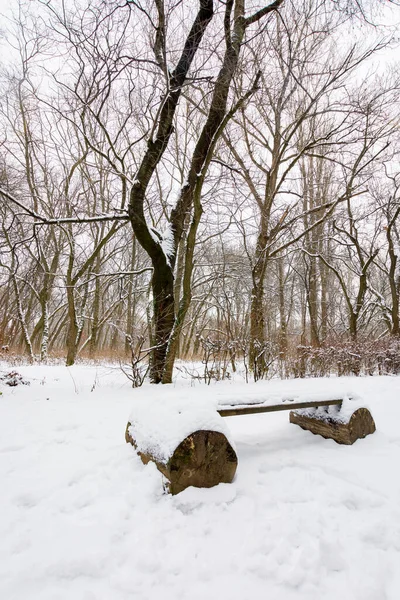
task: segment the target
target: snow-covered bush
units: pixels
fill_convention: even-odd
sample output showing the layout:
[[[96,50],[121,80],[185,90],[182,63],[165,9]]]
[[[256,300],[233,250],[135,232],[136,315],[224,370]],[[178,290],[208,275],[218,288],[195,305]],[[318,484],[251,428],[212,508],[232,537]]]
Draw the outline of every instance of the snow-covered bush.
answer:
[[[19,385],[30,385],[30,381],[24,379],[22,375],[16,371],[12,371],[8,373],[1,376],[0,377],[0,381],[1,381],[6,385],[11,387],[15,387]]]

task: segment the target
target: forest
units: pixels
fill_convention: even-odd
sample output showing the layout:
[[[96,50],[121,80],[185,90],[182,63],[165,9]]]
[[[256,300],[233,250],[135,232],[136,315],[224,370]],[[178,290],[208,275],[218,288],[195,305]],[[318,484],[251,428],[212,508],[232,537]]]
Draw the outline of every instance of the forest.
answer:
[[[0,598],[7,600],[351,600],[400,600],[400,407],[400,0],[0,0]]]
[[[2,356],[23,356],[32,362],[62,357],[68,366],[83,358],[130,362],[133,385],[140,385],[148,370],[152,382],[171,382],[176,359],[203,361],[205,380],[229,378],[236,369],[243,367],[247,378],[399,373],[400,297],[400,182],[399,75],[395,61],[399,40],[393,19],[395,4],[313,0],[277,0],[267,5],[255,0],[185,2],[174,0],[20,2],[4,27],[0,80],[0,343]]]

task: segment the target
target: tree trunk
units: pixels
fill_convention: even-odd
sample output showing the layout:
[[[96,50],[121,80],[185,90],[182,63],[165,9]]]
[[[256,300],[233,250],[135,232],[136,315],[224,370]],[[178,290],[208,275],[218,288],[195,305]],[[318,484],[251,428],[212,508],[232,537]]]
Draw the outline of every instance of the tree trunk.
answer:
[[[194,211],[192,220],[186,242],[186,251],[184,256],[184,260],[181,279],[182,283],[182,296],[170,338],[167,351],[165,369],[163,377],[163,383],[172,383],[173,366],[176,358],[180,338],[187,312],[191,303],[192,295],[191,283],[194,265],[194,254],[197,232],[203,211],[200,200],[200,197],[202,185],[200,184],[194,199]],[[179,292],[181,286],[179,285]]]
[[[250,346],[249,355],[250,365],[252,369],[256,370],[256,365],[259,360],[259,350],[260,344],[263,344],[264,340],[265,325],[263,299],[264,301],[263,277],[256,277],[253,272],[253,286],[251,296],[250,319]]]
[[[264,346],[265,338],[264,292],[264,283],[267,263],[268,259],[266,247],[268,242],[267,229],[267,220],[264,215],[261,218],[261,231],[258,237],[255,258],[255,264],[252,270],[252,287],[250,313],[250,338],[249,359],[250,369],[254,371],[254,375],[256,379],[263,376],[266,367],[264,354],[260,354],[260,347]]]
[[[320,343],[318,332],[318,298],[317,275],[317,266],[316,259],[313,255],[310,259],[308,286],[308,303],[310,323],[310,341],[312,346],[318,347]]]
[[[22,335],[24,344],[29,356],[30,361],[33,362],[34,360],[34,354],[25,315],[23,309],[20,293],[15,273],[14,271],[11,271],[11,277],[13,285],[16,301],[17,312],[20,323],[22,330]]]
[[[95,277],[95,287],[93,303],[92,308],[92,323],[90,335],[89,352],[90,358],[95,358],[98,348],[99,335],[100,325],[100,317],[101,295],[101,284],[100,277]],[[96,264],[94,273],[99,275],[101,263],[100,253],[96,260]]]
[[[392,221],[387,228],[388,251],[390,264],[389,269],[389,280],[392,304],[391,313],[391,334],[394,336],[400,336],[400,326],[399,303],[399,298],[400,278],[397,273],[398,269],[397,265],[399,258],[395,252],[392,236],[392,232],[394,221]]]
[[[358,327],[358,314],[353,311],[351,311],[349,315],[349,329],[350,337],[351,341],[355,343],[357,341]]]
[[[66,340],[67,349],[66,366],[71,366],[75,363],[77,352],[77,348],[78,326],[75,303],[74,290],[71,286],[67,286],[68,315],[68,328]]]
[[[127,297],[127,320],[126,324],[125,347],[125,354],[129,357],[131,350],[130,343],[133,333],[133,329],[135,317],[136,307],[136,295],[133,291],[134,287],[133,284],[134,280],[134,276],[130,274],[129,279]],[[136,242],[136,238],[134,235],[133,237],[131,253],[130,270],[133,271],[135,270],[137,249]]]
[[[284,369],[287,359],[288,342],[287,335],[287,325],[285,301],[285,278],[283,258],[281,256],[278,260],[279,293],[279,312],[280,322],[279,337],[280,375],[282,379],[285,376]]]
[[[319,259],[319,267],[321,287],[321,298],[320,302],[321,310],[321,321],[320,340],[323,344],[327,338],[328,326],[328,310],[329,306],[328,293],[328,277],[329,271],[325,264]]]
[[[166,363],[166,358],[169,339],[174,326],[175,316],[174,283],[173,270],[167,262],[163,254],[158,261],[153,262],[154,272],[153,270],[152,286],[154,309],[154,341],[155,347],[152,354],[150,373],[150,378],[153,383],[158,383],[162,382]]]

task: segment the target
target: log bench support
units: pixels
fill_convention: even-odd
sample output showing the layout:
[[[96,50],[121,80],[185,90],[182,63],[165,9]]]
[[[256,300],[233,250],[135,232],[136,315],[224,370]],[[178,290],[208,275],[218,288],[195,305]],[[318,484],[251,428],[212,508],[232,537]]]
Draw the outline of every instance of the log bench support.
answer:
[[[370,412],[367,408],[358,408],[353,412],[348,420],[342,420],[340,417],[340,411],[335,415],[331,415],[328,411],[324,411],[319,409],[291,411],[289,417],[290,422],[294,424],[299,425],[302,429],[310,431],[314,434],[318,434],[327,439],[332,439],[339,444],[351,445],[356,441],[369,435],[374,433],[376,429],[374,421]]]
[[[238,460],[235,451],[224,434],[216,431],[204,430],[195,431],[184,439],[177,447],[170,458],[165,463],[152,454],[140,452],[132,435],[131,423],[128,422],[125,435],[126,442],[131,443],[135,448],[143,463],[147,464],[150,460],[154,462],[159,470],[167,480],[165,486],[166,490],[174,496],[190,486],[206,488],[212,487],[221,483],[231,483],[236,472]]]
[[[347,411],[347,405],[346,412],[342,411],[343,399],[333,399],[332,400],[296,402],[290,401],[274,405],[253,405],[222,408],[217,412],[224,417],[290,410],[289,419],[291,423],[298,425],[302,428],[327,439],[332,439],[340,444],[351,445],[357,440],[375,432],[375,424],[369,409],[362,407],[358,408],[352,413]]]

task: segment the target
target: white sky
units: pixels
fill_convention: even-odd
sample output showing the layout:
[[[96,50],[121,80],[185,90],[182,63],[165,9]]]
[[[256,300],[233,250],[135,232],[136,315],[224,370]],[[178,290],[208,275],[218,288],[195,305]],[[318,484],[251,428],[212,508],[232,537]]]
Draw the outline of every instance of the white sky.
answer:
[[[386,0],[386,2],[382,3],[379,13],[376,17],[376,22],[380,24],[384,24],[390,28],[392,32],[400,30],[400,10],[399,6],[393,6]],[[377,70],[379,71],[379,66],[386,65],[392,62],[398,62],[400,43],[400,33],[398,37],[399,44],[397,45],[397,49],[387,49],[383,51],[378,55],[374,56],[371,62],[377,66]],[[6,28],[6,16],[16,11],[18,4],[18,0],[0,0],[0,43],[1,41],[1,30]],[[371,64],[370,63],[364,69],[365,72]],[[368,27],[365,32],[368,36]],[[390,33],[388,29],[386,33]]]
[[[400,24],[400,9],[397,7],[390,6],[388,2],[386,9],[382,15],[378,18],[378,22],[383,23],[389,24],[394,26]],[[3,24],[2,16],[5,14],[10,14],[11,10],[16,8],[18,4],[18,0],[0,0],[0,28]],[[383,8],[386,3],[387,2],[383,3]]]
[[[0,0],[0,14],[5,13],[9,10],[9,8],[13,5],[15,6],[16,4],[17,3],[12,0]]]
[[[17,2],[14,0],[0,0],[0,32],[1,34],[1,30],[5,29],[6,25],[6,21],[5,16],[6,15],[11,13],[12,8],[17,6]]]

